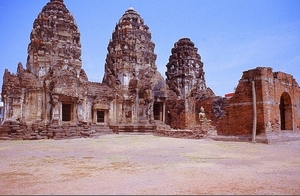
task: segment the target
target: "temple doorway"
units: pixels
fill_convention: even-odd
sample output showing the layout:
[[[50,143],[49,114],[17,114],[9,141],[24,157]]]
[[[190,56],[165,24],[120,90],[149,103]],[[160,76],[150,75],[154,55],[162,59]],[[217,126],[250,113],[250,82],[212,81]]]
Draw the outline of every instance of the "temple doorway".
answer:
[[[154,102],[153,110],[154,120],[158,120],[163,121],[163,103],[161,102]]]
[[[105,122],[105,112],[103,111],[97,111],[97,123],[101,123]]]
[[[281,95],[280,99],[280,103],[279,107],[280,111],[281,127],[281,130],[293,130],[293,123],[292,106],[291,99],[290,95],[286,92],[285,92]]]
[[[72,104],[68,103],[62,103],[62,121],[71,121],[72,119]]]

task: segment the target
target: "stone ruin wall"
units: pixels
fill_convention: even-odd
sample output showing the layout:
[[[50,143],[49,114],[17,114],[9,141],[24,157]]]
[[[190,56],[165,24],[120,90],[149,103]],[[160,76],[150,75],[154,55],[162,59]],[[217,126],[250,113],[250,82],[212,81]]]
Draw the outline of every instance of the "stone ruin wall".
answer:
[[[178,100],[174,99],[176,100],[167,100],[166,104],[167,112],[166,119],[166,123],[172,127],[174,129],[186,129],[189,124],[190,123],[194,123],[195,119],[195,118],[194,114],[191,119],[188,119],[188,114],[185,108],[186,102],[185,104],[185,100],[182,99]]]
[[[219,96],[215,96],[213,97],[209,97],[202,100],[200,100],[196,101],[196,110],[197,120],[197,124],[200,124],[200,121],[198,115],[200,111],[200,108],[203,107],[205,111],[206,117],[207,119],[211,120],[211,125],[215,126],[218,131],[218,135],[219,134],[221,129],[220,124],[220,119],[224,116],[225,112],[225,107],[227,102],[226,98]]]
[[[255,82],[257,109],[257,134],[262,134],[268,131],[279,131],[283,128],[281,124],[285,121],[284,128],[298,130],[300,125],[300,92],[298,84],[291,75],[280,72],[272,72],[272,69],[263,67],[244,71],[233,97],[228,99],[214,95],[213,91],[206,86],[202,61],[197,49],[192,41],[188,38],[182,38],[175,43],[167,64],[166,81],[158,72],[155,64],[156,56],[149,29],[140,16],[133,8],[129,8],[123,15],[116,26],[108,46],[103,83],[89,82],[87,76],[81,66],[81,54],[80,33],[73,17],[67,9],[62,0],[50,0],[34,22],[33,29],[31,33],[26,68],[19,62],[17,71],[14,75],[6,69],[3,78],[2,94],[5,110],[5,120],[0,129],[0,139],[58,139],[88,137],[97,137],[101,134],[106,133],[118,132],[122,130],[135,131],[150,131],[157,135],[168,135],[173,137],[194,138],[202,138],[208,135],[214,135],[217,129],[219,135],[240,135],[252,133],[253,117],[252,80]],[[62,122],[62,111],[63,103],[72,104],[71,121]],[[212,120],[208,123],[200,122],[198,115],[200,107],[204,107],[207,119]],[[101,112],[105,115],[101,122],[98,122],[97,112]],[[181,130],[175,132],[169,127]],[[279,109],[283,104],[285,109]],[[284,112],[284,119],[280,115]]]
[[[277,132],[284,129],[281,128],[280,99],[286,92],[290,97],[291,103],[288,104],[291,109],[290,116],[287,116],[288,122],[286,122],[288,127],[285,129],[292,130],[299,130],[300,121],[299,104],[300,93],[298,85],[292,75],[280,72],[272,72],[272,68],[264,67],[260,67],[243,72],[243,75],[239,82],[233,97],[226,101],[225,109],[225,113],[220,119],[218,129],[218,134],[232,135],[252,134],[254,114],[252,92],[252,81],[255,81],[255,89],[257,106],[257,127],[256,131],[258,135],[268,132]]]
[[[168,129],[160,128],[156,130],[153,134],[159,136],[164,136],[178,138],[195,139],[199,139],[213,137],[217,136],[218,124],[220,117],[223,115],[225,102],[224,98],[217,96],[212,97],[207,97],[201,100],[189,99],[191,100],[184,100],[180,99],[176,101],[171,101],[167,101],[167,108],[169,109],[167,113],[166,123],[170,125],[174,129]],[[207,120],[201,121],[199,118],[200,107],[204,108]],[[184,107],[186,103],[190,103],[189,107]]]
[[[292,75],[286,73],[280,72],[272,72],[272,68],[265,68],[269,75],[266,74],[263,83],[263,88],[267,90],[264,91],[264,100],[266,103],[264,106],[264,115],[266,131],[292,130],[300,130],[300,88],[298,84]],[[285,110],[285,119],[282,119],[281,106],[284,106]],[[268,103],[271,101],[273,104]]]
[[[253,77],[261,78],[261,76],[259,71],[255,73],[244,72],[242,77],[239,82],[235,92],[234,96],[227,101],[226,106],[226,111],[225,115],[222,120],[222,124],[220,127],[220,131],[222,134],[229,135],[250,134],[252,132],[253,122],[253,108],[252,89],[252,85]],[[259,111],[263,111],[262,104],[262,96],[261,91],[262,93],[261,85],[259,85],[260,80],[255,80],[256,95],[257,103],[257,109],[258,119],[263,117]],[[263,129],[263,126],[258,122],[257,131]]]

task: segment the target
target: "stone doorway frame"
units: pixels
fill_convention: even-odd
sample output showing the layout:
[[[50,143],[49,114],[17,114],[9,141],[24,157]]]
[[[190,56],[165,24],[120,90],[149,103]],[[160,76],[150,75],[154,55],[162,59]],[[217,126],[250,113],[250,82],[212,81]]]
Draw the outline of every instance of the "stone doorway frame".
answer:
[[[283,92],[280,97],[279,112],[280,110],[280,118],[281,126],[280,124],[281,130],[293,130],[293,116],[292,105],[292,101],[290,96],[287,92]]]
[[[67,102],[62,102],[61,114],[62,116],[61,115],[61,120],[64,122],[72,121],[73,119],[74,106],[73,103]]]
[[[105,121],[105,117],[106,119],[105,115],[105,111],[103,110],[97,110],[96,113],[96,123],[104,123]]]
[[[165,122],[164,121],[164,103],[162,102],[154,102],[153,107],[153,116],[154,120],[157,120]]]

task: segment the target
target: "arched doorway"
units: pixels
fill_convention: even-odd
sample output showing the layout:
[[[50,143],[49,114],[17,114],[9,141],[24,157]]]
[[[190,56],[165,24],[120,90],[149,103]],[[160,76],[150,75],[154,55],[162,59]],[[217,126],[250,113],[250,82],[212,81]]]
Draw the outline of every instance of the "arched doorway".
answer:
[[[292,108],[292,104],[290,95],[288,93],[284,92],[281,96],[280,99],[280,103],[279,107],[280,111],[281,127],[281,130],[293,130],[293,121]]]

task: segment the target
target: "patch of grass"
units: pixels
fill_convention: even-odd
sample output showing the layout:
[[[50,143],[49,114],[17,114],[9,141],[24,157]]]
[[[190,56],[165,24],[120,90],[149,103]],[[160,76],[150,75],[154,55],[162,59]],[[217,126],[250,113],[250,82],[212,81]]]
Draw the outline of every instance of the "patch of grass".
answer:
[[[69,181],[69,179],[78,179],[83,177],[87,177],[91,176],[91,174],[86,172],[82,172],[74,170],[74,171],[66,173],[59,174],[65,178],[68,178],[63,181]]]
[[[225,147],[231,148],[236,146],[228,142],[223,142],[221,143],[216,143],[216,146],[224,148]]]
[[[109,156],[104,159],[107,159],[109,161],[113,161],[118,162],[123,161],[127,159],[128,158],[124,156],[120,156],[117,155],[113,156]]]
[[[300,165],[300,161],[292,161],[291,164],[296,165]]]
[[[20,180],[28,179],[32,177],[33,175],[33,174],[26,172],[13,171],[9,172],[1,172],[0,175],[3,180],[4,178],[6,182],[9,183],[20,183]]]
[[[185,155],[184,157],[188,159],[192,160],[198,163],[207,163],[211,161],[212,160],[221,160],[230,158],[228,157],[203,157],[192,155]]]
[[[84,165],[82,166],[77,166],[76,169],[80,169],[82,172],[82,169],[92,171],[100,170],[103,169],[97,166],[94,166]]]
[[[125,167],[130,167],[130,165],[128,161],[124,162],[112,162],[110,163],[111,167],[111,168],[116,169],[121,169]]]
[[[121,135],[123,134],[119,135],[119,134],[114,137],[116,138],[125,138],[129,136],[126,135]]]
[[[82,158],[86,159],[93,159],[95,157],[89,156],[87,156]]]
[[[109,163],[109,165],[103,169],[123,170],[122,171],[130,173],[134,173],[139,171],[144,167],[140,166],[142,165],[131,163],[128,161],[123,161],[119,162],[113,162]]]
[[[40,160],[41,162],[48,163],[54,163],[58,161],[53,157],[49,156],[48,157],[42,158]]]

